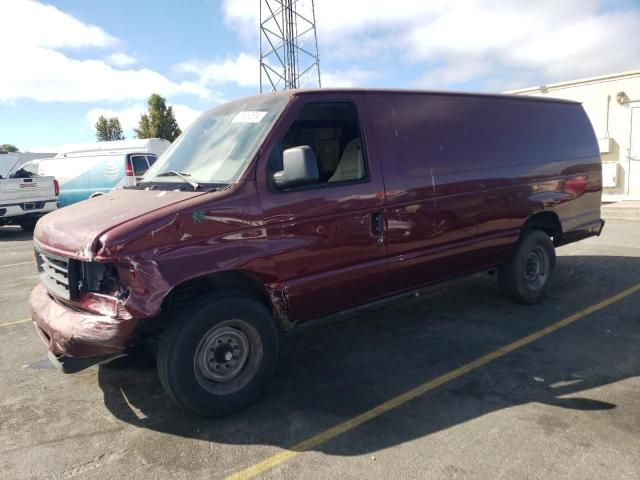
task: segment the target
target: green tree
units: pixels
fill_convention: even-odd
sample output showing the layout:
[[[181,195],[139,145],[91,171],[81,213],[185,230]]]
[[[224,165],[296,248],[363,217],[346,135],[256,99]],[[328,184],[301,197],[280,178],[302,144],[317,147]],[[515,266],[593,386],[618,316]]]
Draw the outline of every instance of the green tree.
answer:
[[[138,138],[162,138],[172,142],[182,133],[176,120],[171,106],[167,107],[165,99],[157,94],[152,94],[148,100],[148,109],[146,113],[142,114],[139,123],[138,128],[134,130]]]
[[[11,144],[4,144],[0,145],[0,151],[4,151],[12,153],[14,152],[18,152],[19,151],[17,147]]]
[[[113,117],[108,120],[109,128],[111,135],[112,140],[124,140],[125,138],[123,134],[123,130],[120,123],[119,119],[117,117]]]
[[[96,131],[96,137],[98,141],[124,140],[123,130],[117,117],[113,117],[108,119],[102,115],[101,115],[95,125]]]

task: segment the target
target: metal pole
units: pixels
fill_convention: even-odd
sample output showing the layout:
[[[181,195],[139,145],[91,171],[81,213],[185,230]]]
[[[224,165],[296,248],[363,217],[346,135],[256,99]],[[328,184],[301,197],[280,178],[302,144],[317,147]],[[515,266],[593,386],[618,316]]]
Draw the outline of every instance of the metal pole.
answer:
[[[263,68],[262,64],[263,60],[262,49],[262,0],[258,0],[259,4],[259,21],[260,29],[258,38],[259,46],[259,93],[262,94],[263,92],[263,85],[262,72]]]
[[[314,0],[311,0],[312,11],[313,33],[315,46],[315,50],[316,56],[315,60],[317,72],[318,84],[319,89],[323,86],[321,84],[320,65],[319,52],[318,45],[317,34],[315,26],[316,24],[315,11]]]

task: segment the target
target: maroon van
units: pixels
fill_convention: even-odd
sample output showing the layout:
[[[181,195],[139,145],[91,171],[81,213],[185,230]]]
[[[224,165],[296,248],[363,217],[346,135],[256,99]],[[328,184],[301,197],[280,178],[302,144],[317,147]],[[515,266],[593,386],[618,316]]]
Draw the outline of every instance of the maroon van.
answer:
[[[515,301],[527,304],[539,302],[549,290],[555,263],[554,247],[601,233],[601,160],[592,127],[580,103],[516,96],[413,91],[324,89],[275,93],[229,102],[202,115],[155,163],[136,187],[112,192],[53,212],[39,221],[33,238],[41,283],[31,292],[30,305],[36,330],[49,349],[49,358],[68,373],[120,356],[147,342],[157,346],[158,375],[168,395],[180,406],[202,415],[218,416],[246,406],[264,390],[276,368],[280,330],[306,320],[412,290],[453,277],[497,268],[501,289]]]

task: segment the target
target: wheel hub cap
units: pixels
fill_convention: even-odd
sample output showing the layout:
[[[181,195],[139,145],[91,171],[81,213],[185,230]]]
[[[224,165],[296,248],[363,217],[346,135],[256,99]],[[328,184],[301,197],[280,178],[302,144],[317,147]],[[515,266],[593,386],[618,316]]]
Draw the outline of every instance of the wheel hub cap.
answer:
[[[246,362],[250,351],[249,341],[245,333],[238,329],[227,326],[211,330],[201,343],[197,356],[197,362],[203,375],[208,378],[220,382],[224,382],[230,380],[240,373]]]
[[[525,271],[524,276],[529,286],[533,288],[541,288],[546,282],[549,269],[549,258],[544,249],[540,247],[536,247],[530,252],[525,261]]]

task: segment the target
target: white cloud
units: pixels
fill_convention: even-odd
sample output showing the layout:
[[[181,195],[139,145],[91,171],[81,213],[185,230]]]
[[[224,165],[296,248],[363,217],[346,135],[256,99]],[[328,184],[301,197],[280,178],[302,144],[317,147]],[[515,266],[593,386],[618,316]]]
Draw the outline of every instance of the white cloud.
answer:
[[[409,54],[414,61],[444,59],[444,65],[428,73],[422,80],[422,85],[453,85],[477,78],[485,78],[487,87],[494,89],[514,85],[514,79],[537,75],[549,82],[566,80],[629,69],[629,65],[637,65],[640,61],[640,42],[630,42],[625,39],[635,38],[640,27],[640,16],[636,13],[598,13],[579,11],[569,15],[567,20],[524,10],[500,12],[479,12],[472,13],[473,21],[461,21],[459,15],[442,16],[433,24],[415,29],[408,44]],[[505,70],[512,71],[498,79],[497,73]],[[519,86],[528,85],[526,81]]]
[[[198,79],[198,83],[204,86],[222,85],[223,84],[234,83],[242,87],[250,87],[259,85],[259,64],[258,57],[242,52],[234,58],[228,58],[224,60],[216,61],[190,60],[173,66],[175,71],[181,73],[194,74]]]
[[[459,58],[457,61],[430,69],[417,83],[426,88],[444,88],[449,85],[454,85],[466,82],[483,75],[490,73],[492,67],[491,63],[485,60],[470,58]]]
[[[479,80],[488,85],[536,76],[552,81],[567,80],[579,77],[628,69],[640,63],[640,42],[635,40],[640,30],[640,11],[629,7],[625,10],[607,11],[605,0],[465,0],[404,0],[401,4],[382,0],[325,0],[315,3],[320,57],[325,62],[348,61],[356,66],[375,61],[383,69],[388,68],[389,60],[402,61],[413,69],[422,66],[426,74],[417,84],[444,86]],[[257,41],[258,11],[253,0],[224,0],[223,11],[226,22],[251,42]],[[507,70],[512,78],[495,78]]]
[[[136,63],[136,59],[128,54],[121,52],[113,52],[106,60],[113,65],[121,67],[132,65]]]
[[[203,112],[199,110],[194,109],[186,105],[181,104],[173,105],[173,110],[177,121],[180,127],[183,131],[190,126],[192,122],[196,120]]]
[[[94,128],[97,121],[101,115],[108,118],[117,117],[119,120],[123,130],[131,131],[138,126],[138,122],[141,115],[146,111],[146,105],[142,103],[119,109],[101,108],[93,108],[89,110],[86,116],[89,127]]]
[[[354,68],[344,70],[326,71],[321,71],[322,87],[349,88],[363,86],[370,80],[376,76],[376,73],[367,70]]]
[[[196,83],[204,88],[215,87],[231,83],[243,87],[259,87],[259,62],[258,57],[241,51],[236,57],[218,61],[191,60],[178,64],[173,67],[176,72],[193,75],[197,78]],[[322,85],[328,87],[349,87],[360,86],[376,74],[366,69],[355,68],[341,69],[333,71],[322,71]]]
[[[315,2],[316,21],[319,32],[329,36],[339,36],[350,35],[374,27],[381,28],[409,22],[418,23],[420,19],[439,12],[447,8],[449,2],[445,0],[403,0],[401,4],[382,0],[325,0]],[[226,21],[232,26],[239,30],[252,31],[255,37],[258,32],[259,11],[254,0],[223,0],[223,14]],[[310,6],[310,0],[299,0],[297,8],[302,9]],[[327,40],[322,37],[321,41]]]
[[[107,50],[117,46],[119,41],[97,26],[84,23],[55,7],[28,0],[3,0],[0,4],[0,16],[2,23],[0,30],[0,45],[11,47],[3,49],[2,59],[4,64],[13,66],[10,73],[0,75],[0,102],[10,103],[23,98],[44,102],[80,102],[117,101],[146,98],[154,92],[164,95],[189,94],[207,98],[212,94],[207,88],[192,82],[176,82],[157,72],[149,69],[119,69],[102,60],[90,59],[79,60],[71,57],[67,52],[63,53],[57,49],[98,48]],[[114,51],[109,60],[122,66],[134,59]]]
[[[192,60],[173,66],[176,72],[192,74],[197,77],[196,83],[206,88],[232,83],[242,87],[259,87],[259,62],[258,57],[241,51],[236,57],[218,61],[208,62],[200,60]],[[360,86],[376,74],[368,70],[353,67],[346,69],[340,69],[333,71],[322,71],[322,85],[328,87],[349,87]]]
[[[210,94],[209,90],[192,82],[173,82],[158,72],[148,69],[138,69],[118,70],[99,60],[77,60],[69,58],[59,52],[38,47],[25,47],[15,50],[8,50],[3,57],[3,61],[11,65],[21,65],[9,74],[0,76],[0,101],[24,98],[45,102],[81,102],[116,101],[147,98],[151,93],[158,93],[165,96],[186,93],[207,98]],[[21,60],[28,58],[26,62]]]
[[[2,18],[2,28],[0,28],[0,44],[15,47],[25,43],[35,46],[50,48],[60,48],[64,47],[73,48],[92,46],[93,47],[109,47],[118,43],[117,39],[109,35],[100,27],[93,25],[88,25],[50,5],[46,5],[30,0],[3,0],[0,6],[0,18]]]

